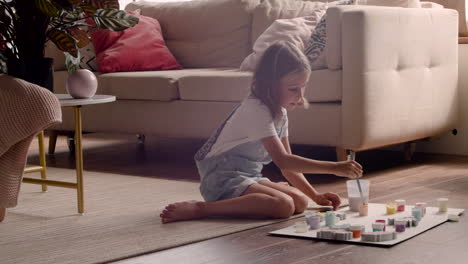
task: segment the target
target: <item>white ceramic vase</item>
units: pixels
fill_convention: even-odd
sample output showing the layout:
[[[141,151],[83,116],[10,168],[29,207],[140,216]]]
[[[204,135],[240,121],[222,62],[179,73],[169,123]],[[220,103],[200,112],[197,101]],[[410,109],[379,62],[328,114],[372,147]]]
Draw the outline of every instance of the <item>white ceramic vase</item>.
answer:
[[[68,93],[74,98],[80,99],[84,99],[93,97],[96,92],[98,83],[97,84],[97,79],[93,72],[86,69],[79,69],[72,74],[73,75],[68,76],[66,84],[66,89]]]

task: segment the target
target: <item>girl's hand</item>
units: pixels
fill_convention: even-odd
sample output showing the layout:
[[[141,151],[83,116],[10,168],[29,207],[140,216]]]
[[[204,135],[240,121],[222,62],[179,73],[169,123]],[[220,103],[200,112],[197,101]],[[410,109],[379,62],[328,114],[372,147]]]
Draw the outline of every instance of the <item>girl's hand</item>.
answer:
[[[315,197],[314,196],[314,201],[319,205],[329,206],[333,206],[333,210],[335,210],[340,206],[341,202],[340,198],[337,194],[328,192],[327,193],[319,194]]]
[[[355,161],[342,161],[340,162],[336,162],[335,175],[343,177],[354,178],[358,178],[362,177],[363,172],[362,167],[360,164]]]

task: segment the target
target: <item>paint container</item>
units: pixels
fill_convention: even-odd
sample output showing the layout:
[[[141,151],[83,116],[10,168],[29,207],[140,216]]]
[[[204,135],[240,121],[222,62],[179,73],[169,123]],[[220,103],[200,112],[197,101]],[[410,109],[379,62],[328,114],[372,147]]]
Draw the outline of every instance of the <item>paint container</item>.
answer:
[[[395,200],[395,202],[397,206],[397,211],[400,212],[404,212],[405,210],[406,201],[401,199],[399,200]]]
[[[415,204],[415,207],[420,208],[421,208],[421,217],[424,217],[426,213],[426,209],[427,203],[423,202],[419,202]]]
[[[314,215],[305,219],[308,219],[307,222],[310,230],[316,230],[320,228],[320,216]]]
[[[406,220],[405,218],[406,224],[406,228],[410,228],[412,225],[412,220],[407,218]],[[413,217],[412,219],[414,219]]]
[[[306,222],[302,221],[298,222],[297,221],[294,225],[295,231],[297,233],[304,233],[308,231],[308,227]]]
[[[384,231],[385,225],[385,223],[375,222],[377,223],[372,223],[372,226],[373,232],[379,232]]]
[[[344,230],[349,231],[350,224],[344,224],[340,225],[334,225],[330,227],[330,229],[337,230]]]
[[[390,202],[386,204],[386,213],[389,215],[395,214],[396,212],[396,203],[392,202]]]
[[[423,212],[422,208],[418,207],[414,207],[413,209],[412,207],[412,216],[418,221],[420,221],[422,217],[422,210]]]
[[[346,214],[342,212],[338,212],[340,213],[336,213],[336,215],[339,219],[341,221],[346,219]]]
[[[320,222],[326,221],[325,220],[325,213],[321,212],[315,212],[315,216],[316,215],[320,217]]]
[[[376,220],[376,223],[383,223],[384,225],[383,231],[386,231],[386,221],[383,219],[379,219],[381,220]]]
[[[309,225],[310,227],[310,218],[314,216],[315,216],[317,215],[313,212],[305,212],[304,214],[305,220],[308,226]]]
[[[389,226],[393,226],[395,223],[395,219],[393,218],[388,218],[387,221],[388,219],[388,224]]]
[[[417,220],[414,216],[410,217],[406,217],[407,221],[408,219],[408,223],[407,227],[413,227],[417,226],[418,222],[419,224],[419,220]]]
[[[380,234],[380,238],[379,242],[389,241],[394,239],[395,235],[394,236],[395,232],[383,232]]]
[[[362,227],[361,225],[352,225],[351,227],[350,225],[350,230],[353,234],[353,238],[360,238],[362,233],[363,232]]]
[[[352,232],[343,231],[339,231],[335,233],[335,239],[338,240],[342,240],[344,241],[352,239],[353,234],[352,233]]]
[[[330,239],[335,239],[335,234],[336,232],[332,230],[328,230],[324,229],[325,230],[321,230],[317,232],[317,238]]]
[[[327,211],[325,216],[325,220],[326,226],[330,227],[334,225],[335,225],[336,219],[335,213],[331,211]]]
[[[458,216],[460,215],[454,214],[449,214],[448,216],[448,220],[454,222],[459,222],[460,217]]]
[[[397,238],[397,233],[395,232],[375,232],[371,233],[363,233],[362,236],[361,241],[368,242],[383,242],[393,240]]]
[[[362,232],[361,241],[368,242],[379,242],[379,234],[375,233],[363,233]]]
[[[395,220],[395,231],[398,232],[405,232],[406,228],[406,225],[407,221],[405,220]]]
[[[368,203],[361,203],[359,207],[359,216],[368,216]]]
[[[361,196],[358,185],[356,180],[349,180],[346,182],[347,186],[347,191],[350,210],[351,211],[355,212],[359,212],[359,208],[361,203],[363,202],[368,203],[369,198],[369,194],[370,182],[367,180],[361,180],[363,179],[359,180],[362,191],[362,195],[364,199],[364,201],[362,201]]]
[[[439,209],[439,213],[443,213],[447,212],[448,206],[448,198],[438,198],[437,200],[437,204]]]
[[[306,221],[308,224],[308,218],[312,217],[310,216],[315,216],[315,213],[313,212],[305,212],[304,215]]]

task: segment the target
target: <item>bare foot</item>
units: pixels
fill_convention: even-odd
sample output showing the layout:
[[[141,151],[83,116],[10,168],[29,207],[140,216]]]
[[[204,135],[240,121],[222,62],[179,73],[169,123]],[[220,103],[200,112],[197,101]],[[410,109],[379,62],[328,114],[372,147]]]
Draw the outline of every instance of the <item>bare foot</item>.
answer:
[[[163,224],[178,221],[197,219],[203,217],[202,211],[202,207],[203,202],[196,201],[192,200],[193,201],[187,201],[170,204],[166,207],[160,215]]]
[[[1,223],[4,219],[6,215],[6,208],[0,208],[0,221]]]

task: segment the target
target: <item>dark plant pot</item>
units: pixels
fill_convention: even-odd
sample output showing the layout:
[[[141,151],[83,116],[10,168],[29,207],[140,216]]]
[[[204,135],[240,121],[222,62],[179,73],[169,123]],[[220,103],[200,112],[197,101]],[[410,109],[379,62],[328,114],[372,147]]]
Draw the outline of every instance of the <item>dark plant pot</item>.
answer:
[[[40,58],[38,59],[33,59],[13,60],[9,59],[7,64],[8,70],[8,75],[36,84],[47,89],[53,93],[53,58]]]

